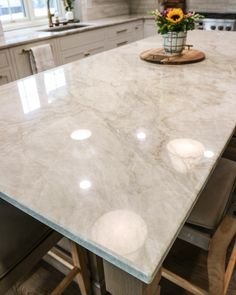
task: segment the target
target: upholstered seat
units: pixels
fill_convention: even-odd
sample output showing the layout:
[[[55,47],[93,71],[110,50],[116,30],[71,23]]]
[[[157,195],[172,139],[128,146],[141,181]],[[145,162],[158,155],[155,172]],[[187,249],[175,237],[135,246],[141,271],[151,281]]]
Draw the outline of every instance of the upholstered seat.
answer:
[[[236,161],[236,131],[235,134],[232,138],[227,147],[223,155],[225,157],[234,161]]]
[[[201,194],[188,219],[187,222],[189,224],[202,227],[207,229],[214,230],[218,225],[222,218],[225,214],[229,204],[230,204],[233,195],[233,191],[235,187],[236,177],[236,163],[227,159],[222,158],[219,162],[208,182],[205,188]]]
[[[1,279],[23,259],[36,247],[40,244],[42,240],[46,238],[52,231],[51,229],[39,222],[34,219],[28,215],[9,204],[2,200],[0,200],[0,231],[1,235],[0,250],[0,279]]]

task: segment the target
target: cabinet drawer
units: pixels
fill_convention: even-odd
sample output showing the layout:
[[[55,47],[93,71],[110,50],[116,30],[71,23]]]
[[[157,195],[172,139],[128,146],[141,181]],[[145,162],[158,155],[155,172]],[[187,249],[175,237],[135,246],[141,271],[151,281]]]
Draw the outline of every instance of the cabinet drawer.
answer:
[[[63,64],[75,61],[79,59],[85,58],[98,53],[101,52],[105,51],[105,45],[103,41],[101,42],[97,42],[93,44],[88,45],[83,47],[71,49],[71,50],[64,51],[62,54],[63,62]]]
[[[13,81],[13,79],[10,69],[6,69],[8,70],[0,70],[0,85],[3,85],[12,81]]]
[[[119,39],[120,38],[128,35],[132,33],[133,32],[133,28],[134,24],[130,23],[124,23],[126,24],[117,25],[113,26],[108,29],[108,38],[111,40],[115,39]]]
[[[0,68],[8,67],[10,63],[9,64],[10,57],[9,59],[9,54],[7,50],[0,50]]]
[[[108,49],[116,48],[122,46],[129,44],[129,43],[134,41],[133,39],[133,35],[131,34],[129,35],[118,38],[115,40],[109,40],[108,43]]]
[[[77,48],[83,46],[93,43],[106,40],[105,39],[105,30],[103,29],[99,29],[91,31],[76,34],[64,37],[60,39],[60,47],[62,51],[68,50],[73,48]]]

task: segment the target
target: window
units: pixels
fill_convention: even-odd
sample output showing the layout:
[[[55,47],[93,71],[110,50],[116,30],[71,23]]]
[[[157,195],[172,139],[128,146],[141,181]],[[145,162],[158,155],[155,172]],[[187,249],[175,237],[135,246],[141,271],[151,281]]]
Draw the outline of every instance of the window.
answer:
[[[47,5],[46,0],[33,0],[33,5],[34,15],[37,17],[47,16]],[[50,3],[50,8],[52,13],[53,13],[58,10],[57,3],[57,1],[55,0],[51,0]]]
[[[24,19],[26,16],[24,4],[22,0],[0,0],[0,18],[2,22],[8,21],[8,22],[21,19]]]
[[[47,0],[0,0],[0,19],[6,29],[8,25],[12,27],[22,26],[29,26],[29,21],[32,25],[34,24],[47,23]],[[59,14],[64,14],[63,0],[50,0],[50,7],[51,13],[59,12]]]

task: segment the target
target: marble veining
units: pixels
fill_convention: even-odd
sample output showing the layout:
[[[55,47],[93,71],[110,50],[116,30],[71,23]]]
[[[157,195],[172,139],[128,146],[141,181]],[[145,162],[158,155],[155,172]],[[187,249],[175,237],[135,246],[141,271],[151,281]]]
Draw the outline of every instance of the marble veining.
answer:
[[[1,108],[0,113],[0,187],[1,197],[44,222],[80,244],[143,281],[150,283],[195,203],[199,194],[235,128],[236,120],[236,72],[235,33],[229,32],[196,31],[189,33],[188,42],[206,53],[206,60],[200,63],[180,66],[167,66],[147,63],[139,59],[139,54],[146,49],[161,46],[161,36],[155,36],[26,78],[0,87]]]

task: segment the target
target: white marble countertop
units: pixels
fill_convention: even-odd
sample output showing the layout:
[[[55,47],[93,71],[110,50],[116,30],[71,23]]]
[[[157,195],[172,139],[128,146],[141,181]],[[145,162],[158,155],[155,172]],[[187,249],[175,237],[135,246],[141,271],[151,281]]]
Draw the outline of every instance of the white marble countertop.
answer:
[[[161,37],[156,36],[116,49],[105,52],[43,73],[10,83],[0,87],[1,108],[0,113],[0,187],[1,197],[35,217],[107,260],[145,282],[150,282],[158,269],[197,199],[198,195],[222,152],[235,127],[236,119],[236,39],[234,33],[230,32],[195,31],[190,33],[188,42],[206,53],[206,60],[200,63],[180,66],[166,66],[147,63],[138,58],[141,51],[161,45]],[[179,142],[175,139],[188,139]]]
[[[90,31],[96,29],[124,23],[133,21],[137,20],[141,20],[149,18],[154,18],[147,15],[146,16],[140,15],[121,15],[121,16],[92,20],[83,23],[88,25],[87,27],[79,28],[71,30],[58,32],[47,32],[41,31],[48,28],[48,26],[41,26],[24,29],[12,30],[13,31],[4,32],[4,36],[0,36],[0,49],[12,47],[33,42],[40,41],[67,35],[81,33],[86,31]]]

